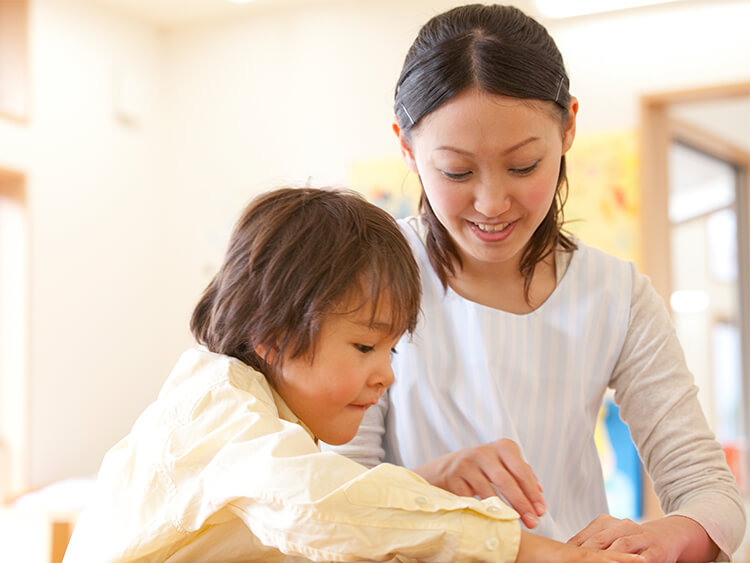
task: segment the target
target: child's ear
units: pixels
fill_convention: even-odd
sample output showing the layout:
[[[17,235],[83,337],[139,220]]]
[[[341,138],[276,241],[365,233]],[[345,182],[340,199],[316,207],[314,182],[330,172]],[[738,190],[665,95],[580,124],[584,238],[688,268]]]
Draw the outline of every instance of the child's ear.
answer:
[[[568,152],[572,145],[575,137],[576,129],[576,119],[579,107],[577,98],[571,96],[568,112],[568,120],[563,130],[563,134],[562,155]]]
[[[397,116],[394,116],[392,127],[394,132],[398,138],[403,159],[410,171],[418,175],[419,174],[413,152],[409,143],[405,137],[404,133],[401,129]]]

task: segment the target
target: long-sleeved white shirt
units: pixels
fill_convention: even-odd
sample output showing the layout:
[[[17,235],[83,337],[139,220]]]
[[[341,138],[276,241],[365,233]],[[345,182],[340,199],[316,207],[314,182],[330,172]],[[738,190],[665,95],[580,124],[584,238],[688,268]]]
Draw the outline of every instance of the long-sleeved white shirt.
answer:
[[[195,348],[183,354],[154,403],[138,418],[130,433],[107,453],[100,469],[92,502],[86,507],[78,521],[64,559],[65,563],[123,561],[218,562],[239,561],[387,561],[398,557],[398,561],[515,561],[521,535],[517,514],[498,500],[482,501],[452,495],[430,485],[407,469],[386,464],[370,470],[338,454],[320,451],[317,442],[261,374],[236,359]]]
[[[574,254],[558,253],[558,285],[543,305],[527,315],[516,315],[474,303],[449,288],[446,293],[431,266],[424,245],[425,227],[417,217],[399,221],[420,267],[423,287],[422,318],[413,337],[401,340],[394,358],[395,383],[377,406],[369,410],[354,441],[334,449],[368,466],[385,461],[414,468],[446,453],[504,438],[515,440],[543,486],[547,512],[534,532],[565,542],[607,509],[602,470],[593,438],[596,419],[606,388],[611,387],[665,512],[687,516],[699,522],[728,557],[740,544],[745,528],[745,515],[738,489],[697,401],[696,389],[663,301],[635,266],[582,244]]]

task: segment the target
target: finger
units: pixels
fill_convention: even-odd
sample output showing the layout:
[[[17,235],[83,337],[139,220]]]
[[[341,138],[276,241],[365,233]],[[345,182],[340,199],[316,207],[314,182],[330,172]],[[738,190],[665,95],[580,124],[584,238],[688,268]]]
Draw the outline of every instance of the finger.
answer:
[[[472,495],[477,495],[484,498],[501,495],[508,504],[521,515],[522,520],[527,527],[532,528],[539,524],[536,512],[531,500],[525,496],[519,485],[503,464],[493,445],[486,445],[471,449],[470,455],[464,456],[458,463],[454,464],[454,475],[465,480],[472,490]]]
[[[628,554],[585,549],[578,551],[575,559],[576,563],[646,563],[640,555],[634,554]]]
[[[486,476],[496,488],[497,492],[493,490],[493,494],[499,494],[503,496],[510,506],[519,513],[525,525],[529,528],[534,528],[538,523],[538,517],[535,509],[530,499],[525,495],[513,476],[503,466],[491,468],[491,475]]]
[[[541,516],[546,512],[546,507],[542,493],[542,488],[531,466],[526,462],[518,445],[514,442],[510,440],[500,440],[495,443],[498,456],[502,463],[513,476],[523,492],[533,505],[537,515]]]
[[[445,486],[446,490],[450,492],[459,496],[463,496],[470,497],[474,496],[472,489],[469,485],[463,478],[459,477],[454,477],[452,478],[446,479]]]
[[[597,517],[576,535],[569,539],[567,543],[580,546],[591,537],[599,533],[608,527],[614,525],[617,521],[616,519],[607,514],[602,514]]]
[[[526,526],[533,529],[538,523],[538,517],[544,514],[546,510],[543,498],[538,489],[538,484],[531,468],[523,460],[519,450],[515,444],[509,441],[513,448],[505,450],[502,454],[517,473],[525,472],[526,476],[520,477],[509,470],[503,459],[495,448],[485,449],[474,458],[476,462],[484,473],[486,479],[493,487],[493,494],[500,494],[521,516]],[[522,478],[526,480],[526,487],[531,489],[527,492],[523,488],[523,484],[518,480]],[[528,475],[532,476],[530,482]]]
[[[602,530],[588,538],[580,544],[583,547],[595,549],[608,549],[617,540],[623,536],[624,532],[619,525],[612,528],[607,528]],[[625,551],[628,553],[633,553],[630,551]]]
[[[665,555],[663,551],[660,546],[651,546],[646,549],[640,553],[640,555],[645,563],[658,563],[665,560]]]
[[[647,563],[647,561],[642,555],[636,554],[610,553],[610,560],[614,563]]]
[[[643,553],[650,545],[648,538],[641,534],[629,535],[620,537],[614,540],[609,547],[608,550],[624,553]]]
[[[628,553],[637,553],[643,550],[647,545],[643,531],[639,525],[628,519],[611,519],[606,527],[582,543],[582,547],[588,547],[598,549],[611,549],[617,551]]]
[[[591,556],[585,560],[585,563],[646,563],[644,559],[640,555],[632,554],[626,554],[603,552],[595,552],[596,555]]]
[[[467,466],[462,468],[461,475],[462,479],[466,482],[471,489],[472,495],[476,495],[482,498],[496,497],[497,493],[491,481],[483,470],[476,465]]]

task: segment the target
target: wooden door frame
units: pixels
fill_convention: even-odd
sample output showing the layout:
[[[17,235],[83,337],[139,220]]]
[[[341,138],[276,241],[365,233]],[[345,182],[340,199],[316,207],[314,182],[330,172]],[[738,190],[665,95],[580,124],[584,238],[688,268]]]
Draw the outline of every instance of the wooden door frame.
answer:
[[[744,228],[738,252],[740,275],[740,290],[746,293],[750,290],[750,194],[750,153],[715,135],[691,124],[669,117],[670,106],[686,103],[704,102],[750,96],[750,81],[706,88],[652,94],[641,97],[641,253],[644,272],[649,276],[656,290],[668,304],[672,286],[670,224],[668,216],[669,178],[668,169],[669,147],[671,142],[676,140],[718,157],[737,166],[741,170],[737,204],[738,228]],[[744,324],[741,329],[744,406],[750,405],[750,327]],[[745,298],[741,300],[741,319],[750,325],[750,299]],[[750,412],[744,408],[744,435],[750,438]],[[655,510],[647,494],[645,500],[646,512]],[[750,451],[745,451],[745,468],[750,468]]]
[[[26,302],[23,306],[26,319],[24,334],[25,348],[23,361],[24,365],[24,371],[21,375],[22,379],[15,388],[14,392],[9,395],[5,393],[0,397],[0,407],[6,400],[12,403],[17,410],[17,414],[13,417],[13,421],[17,428],[10,435],[5,437],[10,439],[7,445],[9,458],[8,477],[8,483],[1,483],[0,492],[5,492],[0,497],[0,503],[25,491],[28,487],[29,469],[29,457],[30,445],[29,441],[30,421],[29,389],[31,352],[30,343],[30,306],[29,302],[30,286],[30,259],[27,253],[24,266],[27,291]],[[20,172],[0,167],[0,196],[17,202],[25,207],[27,202],[26,185],[26,176]],[[30,239],[27,221],[26,232],[26,241]],[[2,491],[3,487],[7,487],[6,491]]]
[[[30,11],[29,0],[20,0],[6,1],[0,0],[0,52],[2,56],[0,63],[0,117],[22,123],[28,123],[30,111],[30,41],[29,37],[30,19]]]
[[[697,128],[669,117],[669,107],[672,105],[738,97],[750,97],[750,82],[722,86],[646,95],[641,98],[641,215],[641,253],[644,271],[651,279],[658,293],[668,300],[671,286],[671,273],[668,210],[668,198],[669,180],[667,167],[670,141],[679,139],[744,168],[750,167],[750,155],[724,140]],[[741,211],[747,217],[750,212],[749,202],[743,201]],[[745,194],[750,188],[750,178],[744,178]]]

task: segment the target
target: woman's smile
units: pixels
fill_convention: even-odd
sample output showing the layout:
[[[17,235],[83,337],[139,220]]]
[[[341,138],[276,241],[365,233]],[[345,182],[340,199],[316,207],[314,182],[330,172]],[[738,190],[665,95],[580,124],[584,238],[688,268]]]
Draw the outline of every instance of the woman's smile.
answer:
[[[510,222],[494,223],[483,223],[467,221],[472,231],[480,241],[491,243],[503,241],[509,237],[513,232],[518,220]]]

